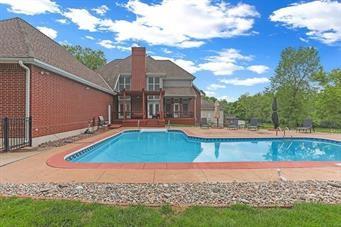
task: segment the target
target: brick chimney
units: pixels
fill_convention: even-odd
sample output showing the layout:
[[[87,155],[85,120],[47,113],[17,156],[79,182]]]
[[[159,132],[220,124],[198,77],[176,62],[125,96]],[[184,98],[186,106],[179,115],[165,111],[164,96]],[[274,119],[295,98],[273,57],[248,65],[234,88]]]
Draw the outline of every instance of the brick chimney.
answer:
[[[131,72],[132,75],[131,80],[131,90],[141,90],[145,88],[146,84],[146,51],[144,47],[132,47],[132,51],[131,66],[132,67]]]

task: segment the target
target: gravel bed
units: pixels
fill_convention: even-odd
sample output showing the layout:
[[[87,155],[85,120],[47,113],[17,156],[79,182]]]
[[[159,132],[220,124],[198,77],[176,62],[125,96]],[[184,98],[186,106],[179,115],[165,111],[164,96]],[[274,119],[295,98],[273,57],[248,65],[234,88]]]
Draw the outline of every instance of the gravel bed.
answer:
[[[30,148],[24,147],[26,148],[18,149],[11,152],[18,152],[37,151],[47,151],[55,147],[59,147],[72,143],[76,143],[80,140],[94,136],[105,132],[109,130],[104,128],[103,129],[99,129],[93,133],[92,134],[88,134],[84,133],[73,136],[60,139],[43,143],[36,147]]]
[[[24,196],[44,198],[54,198],[76,200],[123,205],[132,204],[161,205],[167,203],[173,205],[185,206],[190,205],[227,206],[238,203],[247,204],[254,206],[266,207],[271,206],[290,206],[298,202],[315,202],[333,204],[341,204],[341,182],[331,181],[327,182],[317,181],[303,181],[299,182],[287,181],[273,181],[275,182],[253,183],[191,183],[169,184],[126,184],[92,183],[67,183],[63,184],[51,183],[21,184],[0,184],[0,195],[5,196]]]

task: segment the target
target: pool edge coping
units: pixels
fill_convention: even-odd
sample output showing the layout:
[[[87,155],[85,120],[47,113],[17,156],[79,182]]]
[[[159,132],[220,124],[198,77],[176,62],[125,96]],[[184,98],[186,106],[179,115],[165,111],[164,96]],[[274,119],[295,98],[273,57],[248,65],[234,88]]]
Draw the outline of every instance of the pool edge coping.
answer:
[[[108,136],[96,138],[94,142],[88,142],[91,144],[83,144],[64,151],[49,157],[46,163],[49,166],[54,168],[71,169],[142,169],[140,170],[149,169],[165,169],[169,170],[186,169],[265,169],[288,168],[303,168],[326,167],[341,167],[341,162],[335,161],[281,161],[271,162],[267,161],[247,162],[200,162],[196,163],[178,162],[167,163],[163,162],[159,163],[106,163],[83,163],[71,162],[65,159],[79,152],[109,139],[120,135],[125,132],[133,131],[137,131],[140,129],[124,129]],[[198,139],[202,138],[207,139],[281,139],[277,137],[255,137],[251,138],[245,137],[234,138],[222,137],[210,137],[190,135],[189,133],[181,129],[171,129],[171,131],[178,131],[183,133],[188,137]],[[287,137],[285,138],[304,139],[311,139],[335,142],[341,142],[337,140],[315,137]]]

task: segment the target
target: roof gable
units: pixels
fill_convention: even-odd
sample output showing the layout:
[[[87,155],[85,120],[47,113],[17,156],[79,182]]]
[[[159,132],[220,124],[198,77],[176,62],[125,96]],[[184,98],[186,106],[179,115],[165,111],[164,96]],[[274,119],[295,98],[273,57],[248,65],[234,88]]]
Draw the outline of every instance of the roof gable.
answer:
[[[169,60],[157,60],[147,55],[146,60],[146,68],[147,74],[159,74],[165,76],[166,79],[180,79],[193,80],[195,77],[191,74],[173,62]],[[108,63],[96,71],[99,73],[105,78],[112,88],[115,88],[116,83],[118,78],[120,74],[131,74],[131,56],[128,56],[127,58],[114,60]]]
[[[75,75],[102,88],[110,91],[111,89],[103,78],[96,72],[88,68],[80,62],[63,47],[29,24],[25,21],[19,18],[14,18],[8,20],[0,21],[0,58],[12,58],[31,57]]]

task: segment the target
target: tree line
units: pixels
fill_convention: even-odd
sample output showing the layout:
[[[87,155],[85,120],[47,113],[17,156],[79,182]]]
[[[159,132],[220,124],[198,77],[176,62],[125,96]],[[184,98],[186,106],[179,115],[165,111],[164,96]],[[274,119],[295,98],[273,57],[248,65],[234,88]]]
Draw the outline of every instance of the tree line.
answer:
[[[230,115],[242,119],[248,120],[254,117],[265,123],[271,123],[272,110],[271,105],[275,96],[277,98],[278,112],[281,127],[287,126],[291,128],[300,125],[304,120],[308,118],[313,120],[315,126],[330,128],[341,128],[341,69],[339,68],[326,72],[321,65],[318,52],[314,47],[308,47],[294,48],[290,47],[283,50],[281,54],[280,60],[274,74],[270,79],[270,84],[264,91],[254,95],[246,94],[240,96],[236,102],[227,102],[225,99],[220,102],[226,116]],[[209,100],[216,101],[216,97],[204,97]]]

